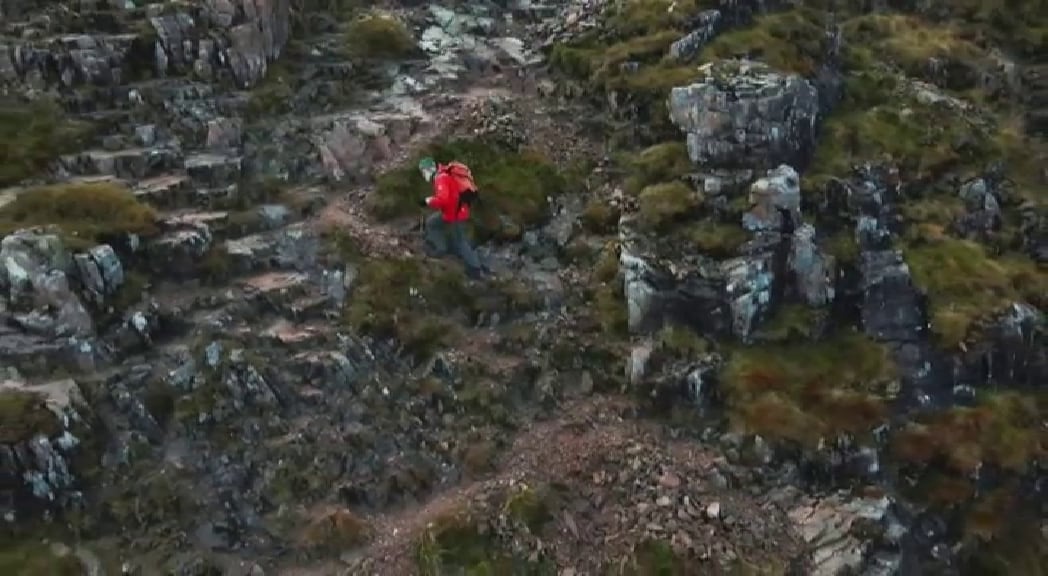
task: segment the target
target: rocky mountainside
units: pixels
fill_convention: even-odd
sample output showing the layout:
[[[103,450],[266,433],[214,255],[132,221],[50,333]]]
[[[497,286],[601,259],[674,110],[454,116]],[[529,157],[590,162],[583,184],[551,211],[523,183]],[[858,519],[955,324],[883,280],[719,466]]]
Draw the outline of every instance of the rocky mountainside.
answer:
[[[1048,4],[1043,1],[597,0],[422,3],[298,0],[127,2],[0,0],[0,570],[5,574],[556,574],[1040,574],[1048,569],[1045,488],[1048,271]],[[425,255],[416,202],[429,191],[414,166],[423,154],[470,164],[483,195],[471,232],[492,274],[472,281],[453,259]]]

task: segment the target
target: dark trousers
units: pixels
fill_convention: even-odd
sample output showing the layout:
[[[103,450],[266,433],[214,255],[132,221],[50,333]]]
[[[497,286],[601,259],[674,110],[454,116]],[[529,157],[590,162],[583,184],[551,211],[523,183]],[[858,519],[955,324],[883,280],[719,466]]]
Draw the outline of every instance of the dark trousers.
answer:
[[[437,212],[427,217],[425,221],[425,240],[430,249],[438,255],[453,254],[462,260],[469,272],[474,273],[482,271],[482,267],[477,254],[468,240],[464,222],[452,223],[444,221],[441,213]]]

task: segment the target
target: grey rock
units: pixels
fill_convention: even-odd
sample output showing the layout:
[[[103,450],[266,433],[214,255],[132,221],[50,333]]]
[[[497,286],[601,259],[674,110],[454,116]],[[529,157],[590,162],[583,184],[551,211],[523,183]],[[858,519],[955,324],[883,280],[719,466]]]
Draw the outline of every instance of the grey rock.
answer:
[[[798,506],[789,513],[789,517],[807,545],[811,547],[812,569],[810,573],[814,576],[836,576],[840,574],[861,571],[868,559],[868,542],[872,530],[886,531],[889,522],[888,511],[891,502],[886,498],[875,499],[871,498],[847,500],[845,496],[834,496],[818,501],[809,501]]]
[[[825,306],[833,301],[835,294],[835,261],[833,257],[822,252],[815,242],[815,228],[809,224],[804,224],[794,231],[791,243],[791,249],[788,261],[789,270],[793,276],[796,291],[804,302],[811,306]]]
[[[698,14],[695,18],[695,28],[685,36],[676,41],[670,46],[669,53],[670,57],[677,59],[686,59],[696,54],[722,30],[723,24],[722,16],[720,10],[707,10]]]
[[[700,69],[704,77],[691,85],[673,88],[668,101],[670,119],[686,136],[691,161],[707,167],[770,169],[781,164],[804,165],[813,148],[820,114],[820,103],[816,88],[807,80],[797,75],[780,73],[763,64],[746,60],[725,60],[704,65]]]
[[[901,253],[896,250],[862,252],[860,265],[862,294],[861,320],[864,332],[879,341],[910,342],[918,340],[925,331],[927,324],[918,292],[913,284],[909,269]]]
[[[0,274],[7,289],[7,307],[20,318],[26,327],[44,336],[84,336],[94,334],[93,321],[77,294],[72,290],[67,273],[72,270],[71,258],[58,236],[29,230],[21,230],[4,238],[0,244]]]
[[[781,231],[787,228],[796,228],[801,222],[800,210],[801,206],[800,177],[794,169],[787,165],[780,165],[752,184],[750,188],[749,201],[753,208],[743,216],[742,223],[743,227],[751,231]]]
[[[769,254],[750,257],[734,258],[723,263],[722,268],[726,282],[726,295],[729,304],[732,321],[732,332],[743,341],[749,341],[753,332],[761,322],[767,318],[772,308],[772,296],[773,284],[776,280],[773,268],[773,257]]]

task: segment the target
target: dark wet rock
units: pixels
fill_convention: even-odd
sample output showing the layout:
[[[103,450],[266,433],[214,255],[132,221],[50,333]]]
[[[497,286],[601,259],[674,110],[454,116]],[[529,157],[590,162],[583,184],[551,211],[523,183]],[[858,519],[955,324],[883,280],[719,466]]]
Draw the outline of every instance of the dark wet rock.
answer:
[[[1048,326],[1045,322],[1045,315],[1037,309],[1025,303],[1015,303],[987,322],[981,329],[977,340],[952,358],[952,380],[955,387],[965,387],[976,390],[1004,383],[1013,386],[1036,386],[1048,379]]]
[[[996,186],[982,177],[968,182],[960,187],[959,195],[965,206],[965,213],[955,225],[962,235],[973,238],[984,239],[1000,228],[1002,220],[1001,201],[997,194]]]
[[[800,300],[811,306],[824,306],[832,302],[835,296],[836,266],[834,258],[820,250],[815,241],[816,232],[814,226],[806,223],[795,230],[792,238],[788,266],[793,279],[792,285]]]
[[[926,333],[927,324],[920,295],[913,283],[909,268],[898,250],[865,251],[861,256],[862,292],[864,296],[862,306],[862,327],[868,335],[882,341],[909,342],[920,340]]]
[[[1048,264],[1048,209],[1032,205],[1023,207],[1021,229],[1023,249],[1042,266]]]

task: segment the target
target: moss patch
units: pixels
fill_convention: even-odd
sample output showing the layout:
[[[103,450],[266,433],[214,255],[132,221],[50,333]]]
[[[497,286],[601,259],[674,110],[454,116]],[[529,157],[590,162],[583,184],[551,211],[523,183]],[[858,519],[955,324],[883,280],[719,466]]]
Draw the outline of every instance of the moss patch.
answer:
[[[0,98],[0,188],[16,184],[21,181],[36,176],[46,170],[49,164],[63,154],[71,153],[81,148],[91,130],[90,125],[68,119],[57,106],[50,102],[40,101],[28,104]]]
[[[511,150],[498,143],[484,140],[456,140],[431,145],[402,166],[380,176],[377,181],[376,189],[369,200],[369,208],[380,220],[420,213],[424,210],[417,205],[418,201],[432,194],[432,185],[423,180],[417,168],[418,160],[425,156],[433,157],[437,162],[461,161],[470,167],[481,198],[472,215],[475,234],[479,240],[498,239],[516,240],[525,230],[545,222],[549,215],[547,198],[556,196],[567,190],[569,182],[553,163],[537,152]]]
[[[907,181],[937,178],[950,170],[982,164],[992,153],[990,142],[991,133],[983,126],[969,121],[967,115],[942,104],[923,104],[900,95],[892,102],[855,110],[845,108],[828,118],[824,124],[814,159],[809,171],[813,176],[849,174],[854,166],[867,162],[885,161],[899,166],[901,176]]]
[[[37,394],[19,391],[0,391],[0,444],[15,444],[29,440],[38,433],[49,437],[61,432],[61,425],[56,415],[46,407],[44,398]]]
[[[773,438],[788,440],[811,446],[821,439],[840,433],[865,434],[880,423],[886,414],[885,397],[895,377],[895,368],[885,348],[857,333],[849,332],[827,341],[736,349],[730,356],[721,375],[731,420],[735,428]]]
[[[762,61],[774,68],[807,76],[814,74],[823,58],[828,54],[829,45],[826,36],[825,15],[819,11],[802,8],[785,12],[766,15],[757,19],[753,26],[727,32],[718,36],[702,50],[700,58],[705,61],[728,58],[743,57]]]
[[[893,439],[893,452],[902,462],[922,466],[940,462],[959,475],[973,473],[981,464],[989,464],[1011,472],[1022,473],[1036,459],[1044,456],[1048,445],[1048,436],[1042,426],[1046,405],[1046,397],[1014,392],[988,394],[974,407],[958,407],[924,417],[900,430]]]
[[[46,543],[24,543],[15,545],[5,545],[0,551],[0,573],[16,576],[79,576],[84,573],[84,568],[74,555],[57,556]]]
[[[537,533],[547,521],[552,519],[549,503],[546,501],[549,497],[549,489],[534,489],[527,487],[522,487],[508,497],[504,506],[504,512],[512,519],[526,526],[533,533]]]
[[[308,548],[326,551],[332,553],[337,553],[357,547],[366,542],[370,535],[370,528],[365,521],[347,509],[337,509],[309,522],[302,534],[302,544]]]
[[[905,257],[917,286],[929,295],[932,330],[944,346],[955,346],[964,340],[977,322],[1015,302],[1026,301],[1043,306],[1048,287],[1048,274],[1025,256],[992,258],[983,246],[971,241],[943,237],[936,240],[910,244],[904,250]]]
[[[454,316],[463,313],[469,314],[473,298],[461,268],[442,262],[431,262],[406,258],[365,261],[361,266],[354,293],[344,315],[345,322],[352,328],[380,338],[394,338],[411,353],[425,354],[451,342],[454,336]]]
[[[407,27],[394,15],[377,11],[373,11],[356,19],[347,26],[345,33],[345,43],[348,55],[356,58],[385,60],[405,58],[416,50],[416,45]]]
[[[480,576],[494,576],[502,574],[536,575],[545,573],[532,564],[505,553],[489,532],[482,532],[477,521],[464,512],[456,512],[437,519],[426,531],[416,548],[416,562],[420,576],[440,576],[446,574],[474,574]]]
[[[740,225],[736,224],[719,223],[711,220],[704,220],[680,228],[675,234],[684,245],[695,249],[700,253],[713,258],[727,258],[735,256],[744,243],[748,241],[751,236]]]
[[[124,187],[110,183],[93,183],[89,184],[65,184],[35,188],[22,192],[10,203],[0,208],[0,235],[9,233],[20,228],[49,225],[57,226],[74,246],[104,242],[130,233],[148,236],[157,232],[157,215],[153,209],[137,200],[131,192]]]
[[[283,61],[271,64],[263,80],[251,90],[245,111],[245,116],[252,120],[261,119],[271,115],[280,115],[291,112],[294,90],[295,76]]]
[[[701,194],[682,182],[673,182],[648,186],[641,191],[638,198],[639,209],[638,216],[640,225],[649,230],[665,230],[695,214],[702,204],[703,198]]]
[[[629,174],[625,182],[625,190],[631,194],[636,194],[649,185],[681,179],[693,169],[686,146],[683,142],[666,142],[649,147],[630,157],[626,158],[625,164]]]

